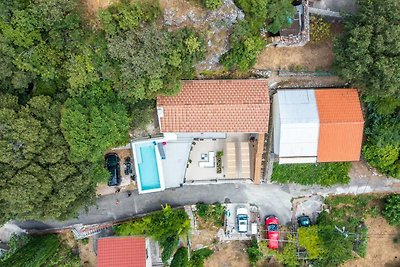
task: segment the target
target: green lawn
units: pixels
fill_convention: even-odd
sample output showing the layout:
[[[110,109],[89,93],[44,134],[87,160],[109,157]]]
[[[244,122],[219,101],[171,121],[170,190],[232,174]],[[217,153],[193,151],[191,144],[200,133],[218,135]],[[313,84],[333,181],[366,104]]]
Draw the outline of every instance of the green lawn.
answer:
[[[350,179],[348,175],[349,169],[350,171],[351,164],[346,162],[347,163],[328,163],[306,164],[284,164],[280,165],[275,163],[273,167],[272,181],[280,183],[295,183],[305,185],[315,185],[330,186],[336,184],[345,184],[349,183]]]

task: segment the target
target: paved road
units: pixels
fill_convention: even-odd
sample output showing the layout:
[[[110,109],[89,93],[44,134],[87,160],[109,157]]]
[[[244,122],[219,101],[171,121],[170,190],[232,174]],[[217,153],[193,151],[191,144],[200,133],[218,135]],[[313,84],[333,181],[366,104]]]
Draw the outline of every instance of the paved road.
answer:
[[[328,187],[311,186],[267,184],[257,185],[243,183],[235,184],[186,185],[180,188],[174,189],[170,189],[157,193],[138,195],[136,191],[128,198],[126,192],[113,195],[104,196],[98,199],[96,205],[89,208],[87,212],[82,211],[77,218],[63,222],[49,221],[44,223],[31,221],[23,222],[17,222],[16,224],[25,229],[36,229],[41,230],[67,227],[77,223],[90,224],[122,220],[148,213],[148,212],[161,209],[161,205],[169,204],[174,207],[204,202],[209,204],[217,202],[226,203],[226,202],[237,203],[250,203],[258,205],[261,211],[261,219],[269,214],[274,214],[278,216],[283,224],[287,224],[290,220],[291,214],[291,202],[292,198],[317,194],[324,196],[334,194],[359,194],[375,192],[400,192],[400,180],[380,176],[367,169],[367,167],[361,163],[355,163],[350,173],[351,181],[349,185]]]

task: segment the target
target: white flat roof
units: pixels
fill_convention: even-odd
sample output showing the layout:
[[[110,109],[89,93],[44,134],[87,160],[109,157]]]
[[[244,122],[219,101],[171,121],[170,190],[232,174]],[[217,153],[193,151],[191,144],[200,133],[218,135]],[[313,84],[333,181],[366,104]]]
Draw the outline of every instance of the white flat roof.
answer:
[[[311,123],[315,123],[319,124],[319,119],[318,112],[314,90],[310,89],[306,90],[302,89],[292,89],[288,90],[278,90],[279,106],[280,118],[281,124]]]

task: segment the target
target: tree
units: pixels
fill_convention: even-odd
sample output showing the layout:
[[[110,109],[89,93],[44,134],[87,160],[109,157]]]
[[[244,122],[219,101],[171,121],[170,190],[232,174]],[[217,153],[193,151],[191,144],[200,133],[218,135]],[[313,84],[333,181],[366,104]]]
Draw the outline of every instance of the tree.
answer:
[[[203,2],[204,6],[208,9],[215,10],[213,9],[217,9],[222,6],[223,2],[223,0],[203,0]]]
[[[89,202],[94,196],[94,186],[90,176],[91,172],[87,162],[75,164],[68,160],[69,149],[59,127],[60,119],[60,109],[61,105],[57,102],[52,102],[51,98],[43,96],[34,97],[24,106],[18,106],[16,97],[2,94],[0,104],[0,173],[0,217],[2,222],[12,219],[24,220],[29,219],[62,219],[72,215],[84,204]]]
[[[130,119],[127,114],[127,110],[125,106],[117,101],[116,97],[109,84],[104,82],[93,86],[80,97],[70,98],[66,101],[62,112],[61,125],[62,130],[71,150],[70,159],[75,162],[81,162],[87,160],[94,163],[103,160],[103,153],[108,149],[120,145],[126,145],[129,141],[128,136],[128,132],[130,124]]]
[[[26,97],[39,81],[52,82],[58,82],[64,78],[64,71],[63,64],[69,51],[73,49],[75,44],[81,42],[83,25],[80,17],[76,9],[77,0],[51,0],[49,1],[3,1],[0,19],[0,56],[3,60],[0,69],[0,83],[4,91],[18,94],[27,101]]]
[[[158,241],[163,250],[162,258],[164,263],[166,263],[177,247],[180,236],[186,237],[187,234],[190,229],[190,221],[186,212],[181,209],[173,209],[167,205],[160,211],[155,212],[148,216],[136,221],[115,227],[115,233],[120,236],[133,235],[144,235],[152,237],[154,240]],[[163,251],[167,251],[166,255]]]
[[[170,267],[188,267],[189,265],[188,252],[188,248],[184,247],[180,247],[175,253],[170,265]]]
[[[400,17],[400,2],[396,0],[359,0],[359,9],[357,13],[346,17],[344,35],[337,40],[335,47],[335,69],[339,75],[353,83],[353,84],[362,88],[368,102],[372,101],[376,102],[379,106],[385,106],[386,114],[393,113],[400,105],[400,90],[398,85],[400,81],[400,29],[399,25]]]
[[[394,195],[389,195],[385,200],[385,205],[382,214],[391,225],[400,225],[400,195],[398,194],[392,194]]]
[[[263,49],[265,45],[265,43],[261,36],[253,30],[251,25],[248,21],[244,20],[234,26],[233,31],[230,37],[230,41],[231,49],[221,57],[221,63],[228,69],[232,70],[236,69],[240,71],[247,71],[255,64],[257,56]]]
[[[56,267],[60,266],[71,267],[76,267],[80,266],[80,261],[79,257],[73,255],[66,245],[60,242],[60,241],[56,235],[43,235],[45,236],[32,237],[28,243],[22,247],[17,250],[14,254],[1,263],[1,266],[8,267],[21,266],[19,267],[42,266]]]

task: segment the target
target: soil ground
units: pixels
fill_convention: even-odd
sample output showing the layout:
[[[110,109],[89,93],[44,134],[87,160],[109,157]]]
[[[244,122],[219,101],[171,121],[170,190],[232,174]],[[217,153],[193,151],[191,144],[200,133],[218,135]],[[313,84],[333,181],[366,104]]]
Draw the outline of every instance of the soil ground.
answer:
[[[81,266],[86,267],[93,267],[97,266],[97,257],[93,249],[93,238],[89,237],[88,240],[89,241],[86,245],[82,243],[84,242],[75,240],[73,235],[71,231],[64,231],[60,233],[59,232],[59,236],[62,241],[66,242],[66,244],[72,249],[70,250],[74,250],[78,248],[79,252],[79,256],[81,260]]]
[[[395,243],[394,239],[400,240],[400,229],[389,225],[384,218],[378,216],[377,218],[369,218],[365,221],[368,228],[368,235],[367,252],[366,256],[367,257],[349,261],[341,267],[396,267],[400,266],[400,242]]]
[[[218,228],[214,225],[212,223],[206,222],[197,216],[196,221],[198,225],[197,230],[196,230],[192,232],[191,241],[191,245],[193,249],[198,249],[204,247],[208,247],[212,246],[218,242],[217,238]]]
[[[213,267],[217,266],[222,267],[245,267],[250,265],[246,251],[247,246],[245,242],[237,241],[230,241],[232,242],[227,242],[219,245],[216,249],[213,255],[205,261],[204,267]]]
[[[304,70],[312,71],[321,70],[329,70],[334,60],[333,45],[333,37],[339,36],[343,31],[343,24],[332,20],[332,25],[331,32],[332,36],[329,40],[318,43],[309,42],[309,43],[302,47],[267,47],[259,56],[254,68],[259,69],[263,69],[276,70],[280,69],[297,71]]]

